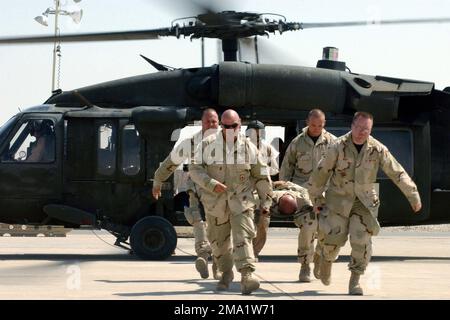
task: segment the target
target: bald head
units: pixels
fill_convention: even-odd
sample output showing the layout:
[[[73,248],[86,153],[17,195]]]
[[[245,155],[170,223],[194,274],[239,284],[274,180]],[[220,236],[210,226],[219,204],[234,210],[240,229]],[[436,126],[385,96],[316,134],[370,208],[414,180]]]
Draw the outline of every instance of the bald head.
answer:
[[[202,118],[202,131],[205,132],[210,129],[217,129],[219,124],[218,114],[215,110],[211,108],[208,108],[203,111]]]
[[[325,115],[322,110],[318,109],[312,109],[309,113],[307,118],[306,123],[308,127],[308,135],[312,137],[318,137],[321,135],[326,122],[325,117]]]
[[[227,109],[229,110],[224,111],[221,117],[222,133],[223,136],[226,141],[236,141],[237,138],[240,131],[241,123],[240,117],[236,111],[231,109]]]
[[[290,215],[294,214],[297,210],[298,209],[297,204],[295,197],[289,194],[286,194],[280,198],[279,201],[278,205],[280,213],[286,215]]]
[[[239,123],[240,125],[240,118],[238,114],[235,110],[231,109],[227,109],[229,110],[224,111],[221,117],[221,122],[226,124]]]
[[[207,116],[211,114],[213,114],[217,115],[217,113],[215,109],[209,107],[207,108],[204,110],[203,109],[202,118]]]
[[[325,118],[325,115],[323,111],[317,108],[311,110],[310,111],[307,118],[308,120],[312,118]]]

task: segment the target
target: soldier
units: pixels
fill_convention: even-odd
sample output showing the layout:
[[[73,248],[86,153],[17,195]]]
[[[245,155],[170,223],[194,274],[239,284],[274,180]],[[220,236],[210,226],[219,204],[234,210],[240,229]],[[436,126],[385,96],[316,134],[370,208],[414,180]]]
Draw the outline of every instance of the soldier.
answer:
[[[246,135],[259,151],[261,159],[267,166],[269,170],[269,175],[272,176],[277,175],[279,171],[279,167],[277,159],[279,152],[270,144],[265,140],[265,125],[260,121],[256,120],[252,120],[247,126]]]
[[[373,123],[373,116],[365,112],[357,112],[354,116],[350,132],[341,137],[328,150],[326,155],[321,161],[309,180],[309,192],[317,210],[316,199],[321,196],[328,181],[330,182],[325,194],[326,209],[320,212],[320,218],[321,229],[325,234],[320,269],[321,282],[326,285],[330,285],[332,264],[350,234],[351,254],[351,260],[348,267],[351,272],[349,284],[349,295],[362,295],[363,291],[359,283],[360,274],[363,274],[370,260],[372,251],[371,237],[378,234],[380,228],[377,218],[380,203],[378,195],[376,179],[379,166],[391,180],[397,185],[407,198],[411,205],[414,212],[418,212],[421,208],[421,201],[416,185],[384,145],[370,136]]]
[[[265,126],[261,121],[253,120],[247,125],[246,135],[249,139],[258,149],[261,159],[268,167],[270,176],[277,175],[279,170],[278,162],[277,158],[279,153],[273,146],[265,141]],[[253,246],[255,257],[258,258],[260,252],[266,243],[268,230],[270,222],[270,215],[262,215],[258,209],[255,213],[256,232],[256,236],[253,240]]]
[[[253,192],[256,187],[260,199],[262,212],[267,213],[271,205],[271,184],[267,168],[260,160],[257,155],[257,149],[244,135],[239,133],[241,121],[236,111],[229,109],[224,112],[221,117],[222,131],[203,140],[202,146],[203,158],[202,163],[192,164],[189,169],[192,180],[202,188],[201,197],[205,210],[208,227],[208,237],[211,241],[213,254],[217,259],[219,269],[224,273],[217,286],[217,290],[226,290],[234,277],[233,270],[233,260],[236,268],[241,274],[241,294],[249,294],[259,288],[259,281],[251,276],[255,270],[252,240],[255,236],[254,213],[256,202]],[[233,246],[231,246],[231,237],[232,236]]]
[[[35,120],[30,123],[30,134],[35,137],[35,141],[30,143],[30,145],[27,151],[27,158],[23,161],[28,162],[50,162],[54,160],[55,156],[55,135],[53,122],[50,120]]]
[[[272,205],[269,214],[263,215],[264,220],[268,229],[271,216],[278,216],[283,217],[292,216],[295,224],[301,229],[308,225],[315,223],[316,215],[313,210],[313,205],[309,197],[307,189],[287,181],[278,181],[273,182]],[[260,229],[258,225],[258,231],[256,241],[256,246],[254,243],[255,255],[260,254],[257,250],[263,247],[264,243],[260,244],[261,241],[259,235]]]
[[[180,144],[180,146],[188,147],[188,152],[183,152],[180,156],[178,148],[174,148],[170,155],[163,161],[155,172],[152,193],[156,200],[161,196],[161,188],[162,182],[167,180],[180,164],[193,156],[193,152],[197,144],[201,143],[203,137],[214,129],[218,129],[219,122],[217,112],[211,108],[203,110],[202,119],[202,129],[191,138],[187,139]],[[197,256],[195,264],[197,270],[204,279],[209,278],[208,264],[208,260],[211,253],[211,248],[206,233],[206,226],[201,215],[199,199],[199,189],[188,178],[187,187],[187,192],[189,196],[189,208],[185,208],[185,216],[188,222],[193,226],[193,230],[195,241],[195,249]],[[213,275],[215,279],[220,279],[221,275],[217,268],[214,257],[213,258]]]
[[[324,113],[318,109],[312,109],[309,113],[306,122],[307,125],[297,137],[292,140],[287,149],[281,167],[279,176],[280,180],[291,181],[303,187],[308,188],[307,182],[311,174],[328,148],[336,138],[335,136],[325,130],[324,127],[326,122]],[[299,231],[298,246],[298,259],[301,264],[299,279],[302,282],[310,282],[310,264],[313,259],[314,263],[314,276],[319,280],[320,264],[320,244],[323,236],[319,229],[317,219],[310,224],[303,225]],[[318,240],[314,255],[314,239],[317,233]]]

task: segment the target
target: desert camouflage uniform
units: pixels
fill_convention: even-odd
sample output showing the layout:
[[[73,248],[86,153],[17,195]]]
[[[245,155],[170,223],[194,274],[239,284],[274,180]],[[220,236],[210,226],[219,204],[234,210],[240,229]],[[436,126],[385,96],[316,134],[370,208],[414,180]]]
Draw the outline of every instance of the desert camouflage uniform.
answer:
[[[270,221],[270,216],[261,214],[259,210],[255,213],[256,232],[256,236],[253,240],[254,253],[257,258],[259,254],[263,248],[266,242]],[[263,140],[260,143],[260,148],[258,148],[261,160],[266,164],[269,170],[269,175],[272,176],[278,174],[279,170],[279,167],[277,159],[279,152],[270,144]]]
[[[321,161],[308,182],[310,195],[313,200],[321,196],[328,181],[330,181],[325,194],[326,210],[320,213],[319,221],[321,230],[325,233],[322,257],[327,261],[334,261],[338,254],[340,249],[345,244],[349,233],[352,250],[349,270],[358,274],[363,274],[370,260],[372,251],[371,242],[371,237],[378,234],[380,227],[377,220],[379,204],[378,185],[376,181],[379,166],[385,173],[400,189],[413,206],[421,201],[416,185],[384,145],[370,136],[359,153],[353,143],[350,132],[336,140],[334,145],[329,148],[326,155]]]
[[[313,245],[315,229],[310,226],[317,225],[316,216],[312,209],[312,204],[307,189],[290,182],[282,181],[278,182],[274,183],[274,189],[272,197],[273,203],[269,213],[272,215],[276,215],[280,216],[283,215],[279,212],[278,205],[280,198],[287,194],[293,195],[297,202],[297,211],[294,215],[294,222],[300,229],[298,237],[298,248],[297,252],[298,256],[298,260],[300,264],[310,263],[313,255]]]
[[[269,143],[264,140],[263,139],[260,143],[258,150],[260,154],[261,161],[266,164],[269,170],[269,175],[271,176],[275,175],[279,173],[279,167],[277,159],[279,152]]]
[[[300,186],[308,188],[307,182],[314,169],[316,168],[319,162],[325,154],[329,146],[336,140],[335,136],[324,129],[315,144],[307,133],[309,127],[305,127],[299,135],[291,141],[287,149],[281,166],[279,178],[285,181],[291,181]],[[320,255],[321,250],[320,245],[323,241],[323,235],[319,227],[317,219],[300,230],[299,239],[299,243],[310,243],[313,247],[317,231],[318,241],[316,247],[316,254]],[[312,260],[313,250],[306,249],[310,253],[305,262],[309,263]],[[300,236],[305,238],[300,241]]]
[[[254,213],[256,202],[253,192],[256,186],[263,207],[269,209],[271,204],[270,194],[272,190],[267,168],[257,156],[257,148],[241,134],[233,146],[226,145],[220,131],[218,134],[209,136],[203,140],[203,162],[199,164],[191,164],[189,170],[192,180],[202,188],[201,201],[204,205],[208,227],[207,232],[212,245],[213,254],[217,259],[219,270],[225,273],[231,271],[234,263],[238,271],[246,269],[253,271],[255,270],[252,240],[255,236]],[[227,186],[227,191],[218,194],[213,191],[218,182]],[[231,234],[233,239],[233,251],[230,240]],[[211,153],[217,159],[211,159]],[[246,156],[242,158],[244,151]]]
[[[200,194],[199,196],[200,189],[195,186],[191,179],[188,179],[186,188],[189,196],[189,208],[185,208],[184,214],[189,224],[193,225],[193,230],[195,241],[195,249],[197,256],[208,257],[211,253],[211,248],[207,237],[206,228],[206,224],[203,220],[201,214],[199,205]],[[199,131],[190,138],[184,140],[181,144],[174,148],[169,156],[163,161],[155,172],[153,186],[157,186],[161,187],[163,182],[167,180],[182,163],[193,158],[195,148],[202,140],[202,131]]]
[[[329,146],[336,138],[335,136],[325,130],[324,129],[315,144],[314,143],[307,133],[308,127],[304,127],[299,135],[291,141],[287,149],[280,170],[280,180],[291,181],[300,186],[307,188],[306,184],[313,171],[317,166],[322,157],[324,156]]]

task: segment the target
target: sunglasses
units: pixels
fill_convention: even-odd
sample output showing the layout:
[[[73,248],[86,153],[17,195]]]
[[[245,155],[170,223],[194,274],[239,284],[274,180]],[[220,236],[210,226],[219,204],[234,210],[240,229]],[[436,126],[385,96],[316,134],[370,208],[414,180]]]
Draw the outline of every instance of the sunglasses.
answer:
[[[238,123],[234,123],[230,125],[224,124],[221,125],[226,129],[234,129],[238,127],[239,125]]]

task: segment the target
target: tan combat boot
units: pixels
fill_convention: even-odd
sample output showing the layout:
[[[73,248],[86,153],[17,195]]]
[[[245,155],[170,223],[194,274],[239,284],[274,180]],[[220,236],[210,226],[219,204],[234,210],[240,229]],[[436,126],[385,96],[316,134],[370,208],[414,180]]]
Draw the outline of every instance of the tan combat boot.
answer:
[[[299,281],[302,282],[311,282],[310,273],[310,267],[308,263],[303,263],[301,266],[301,267],[299,275]]]
[[[260,284],[258,280],[254,278],[252,278],[252,273],[251,269],[247,268],[245,268],[240,270],[241,274],[241,293],[245,295],[249,295],[260,287]]]
[[[352,271],[349,283],[349,295],[363,295],[363,291],[359,283],[360,277],[360,275]]]
[[[218,268],[215,258],[213,257],[212,267],[213,277],[216,280],[220,280],[222,277],[222,273]]]
[[[328,261],[324,259],[321,259],[320,264],[320,278],[322,283],[327,286],[330,285],[331,281],[331,275],[332,261]]]
[[[222,273],[222,275],[217,285],[217,290],[222,291],[226,290],[228,289],[230,284],[233,280],[234,278],[234,274],[232,270],[230,270]]]
[[[208,264],[208,255],[204,254],[206,255],[199,255],[196,260],[195,263],[196,270],[200,273],[201,278],[206,279],[209,277]]]

